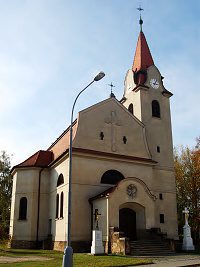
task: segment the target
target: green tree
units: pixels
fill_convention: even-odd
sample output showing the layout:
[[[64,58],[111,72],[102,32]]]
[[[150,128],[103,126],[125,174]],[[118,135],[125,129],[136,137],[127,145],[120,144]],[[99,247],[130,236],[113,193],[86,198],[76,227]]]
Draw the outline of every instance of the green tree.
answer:
[[[9,229],[10,209],[11,202],[12,186],[12,177],[10,173],[11,168],[11,164],[9,155],[4,151],[3,151],[1,152],[0,153],[0,238],[6,238],[8,235]]]
[[[174,154],[174,161],[176,182],[177,194],[178,216],[179,225],[179,229],[182,233],[182,228],[184,224],[184,217],[182,212],[185,207],[189,208],[190,214],[189,223],[191,227],[194,240],[195,241],[199,240],[200,222],[200,179],[200,138],[197,138],[197,143],[195,148],[191,149],[188,147],[180,147],[175,149]]]

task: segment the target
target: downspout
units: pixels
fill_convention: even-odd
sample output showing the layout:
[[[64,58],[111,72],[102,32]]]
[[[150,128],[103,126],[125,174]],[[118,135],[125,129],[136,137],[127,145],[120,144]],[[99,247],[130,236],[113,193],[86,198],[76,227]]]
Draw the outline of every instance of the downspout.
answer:
[[[91,242],[92,241],[92,237],[93,227],[93,204],[90,200],[89,202],[91,206],[91,236],[90,234],[91,238]]]
[[[38,201],[37,205],[38,203],[37,208],[37,224],[36,228],[37,226],[36,231],[36,248],[40,247],[39,246],[39,230],[40,214],[40,199],[41,183],[41,174],[44,169],[43,167],[41,170],[40,168],[39,174],[38,189]]]

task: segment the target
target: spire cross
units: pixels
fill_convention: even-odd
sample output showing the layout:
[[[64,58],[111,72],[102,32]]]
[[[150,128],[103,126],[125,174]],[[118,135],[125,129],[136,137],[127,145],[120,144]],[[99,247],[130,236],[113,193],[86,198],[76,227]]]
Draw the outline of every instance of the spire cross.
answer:
[[[111,84],[107,84],[111,87],[111,92],[110,96],[112,97],[116,97],[115,96],[113,93],[113,87],[115,87],[112,83],[111,81]]]
[[[143,21],[141,17],[141,12],[145,10],[142,8],[141,9],[141,5],[139,8],[136,9],[140,12],[140,21],[139,19],[140,29],[142,33],[142,27]]]

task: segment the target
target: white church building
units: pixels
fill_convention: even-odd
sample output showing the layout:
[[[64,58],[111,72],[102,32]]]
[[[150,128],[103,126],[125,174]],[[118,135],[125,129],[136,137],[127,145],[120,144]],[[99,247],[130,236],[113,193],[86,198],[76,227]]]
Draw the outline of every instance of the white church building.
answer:
[[[83,110],[79,112],[78,116],[73,125],[73,154],[72,177],[72,212],[71,241],[74,251],[79,251],[83,248],[90,248],[92,231],[96,226],[95,212],[100,213],[99,222],[99,228],[102,232],[106,253],[109,249],[109,242],[111,242],[111,231],[118,232],[129,240],[145,240],[149,238],[149,233],[159,234],[170,240],[178,240],[176,198],[176,191],[173,161],[173,151],[170,108],[170,98],[173,94],[164,87],[163,78],[156,67],[141,26],[132,67],[128,71],[125,77],[123,98],[119,101],[113,96]],[[10,245],[14,248],[32,248],[39,244],[62,251],[67,243],[67,223],[68,205],[67,201],[68,183],[69,127],[63,132],[47,150],[40,150],[12,169],[13,181],[10,227]]]

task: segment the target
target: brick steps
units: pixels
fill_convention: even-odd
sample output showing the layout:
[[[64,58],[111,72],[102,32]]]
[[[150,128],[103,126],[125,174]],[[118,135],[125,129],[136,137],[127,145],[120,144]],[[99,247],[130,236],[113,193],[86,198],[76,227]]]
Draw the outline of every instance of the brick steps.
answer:
[[[161,240],[157,240],[153,239],[155,240],[144,240],[134,241],[130,241],[130,249],[131,255],[145,256],[156,255],[174,255],[174,252],[171,251],[167,243]]]

